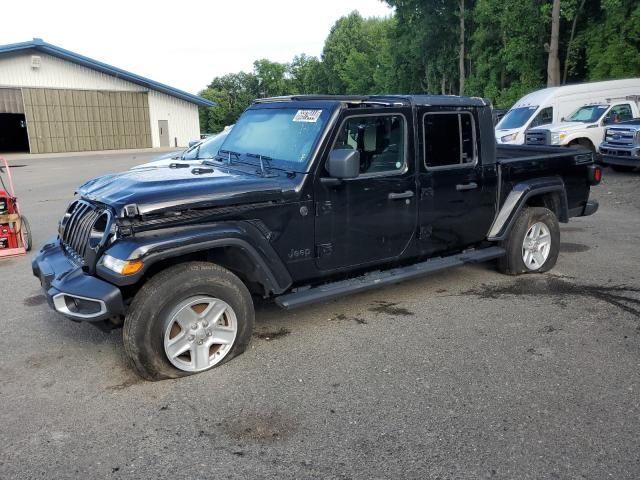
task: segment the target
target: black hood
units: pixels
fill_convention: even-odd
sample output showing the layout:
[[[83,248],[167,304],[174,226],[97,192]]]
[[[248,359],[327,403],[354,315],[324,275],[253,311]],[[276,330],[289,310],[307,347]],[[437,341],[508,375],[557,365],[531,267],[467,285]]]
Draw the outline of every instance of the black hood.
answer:
[[[78,193],[85,199],[102,203],[110,206],[119,214],[122,208],[127,205],[135,204],[141,214],[159,213],[164,211],[203,207],[235,205],[273,200],[286,200],[295,196],[295,189],[301,181],[302,175],[289,176],[285,172],[272,170],[270,176],[265,176],[233,169],[201,165],[196,168],[214,170],[210,173],[193,174],[194,168],[142,168],[98,177],[87,182],[81,186]]]

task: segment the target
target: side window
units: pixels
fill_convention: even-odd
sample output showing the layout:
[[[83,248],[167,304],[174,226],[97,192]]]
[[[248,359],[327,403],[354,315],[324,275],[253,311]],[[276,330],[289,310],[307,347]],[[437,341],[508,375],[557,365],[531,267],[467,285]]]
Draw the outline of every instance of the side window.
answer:
[[[342,124],[336,140],[332,149],[354,149],[360,151],[360,174],[366,174],[402,172],[406,167],[405,150],[405,136],[406,128],[404,116],[387,114],[385,115],[377,115],[354,117],[348,117]]]
[[[534,128],[541,125],[551,124],[553,121],[553,107],[546,107],[539,112],[533,120],[529,128]]]
[[[428,113],[423,116],[425,159],[425,165],[429,168],[460,166],[474,163],[476,155],[474,120],[470,112],[462,113]]]
[[[607,115],[608,123],[617,123],[633,119],[633,115],[629,104],[621,104],[613,106],[610,111]]]

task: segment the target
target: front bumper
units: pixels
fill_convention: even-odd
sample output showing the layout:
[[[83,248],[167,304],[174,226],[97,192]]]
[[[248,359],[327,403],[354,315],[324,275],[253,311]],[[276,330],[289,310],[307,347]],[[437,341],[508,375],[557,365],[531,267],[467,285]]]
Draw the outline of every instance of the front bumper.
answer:
[[[99,322],[124,315],[125,310],[121,292],[117,287],[96,277],[86,274],[81,267],[72,261],[65,253],[58,238],[48,241],[32,261],[33,274],[39,279],[49,305],[55,310],[70,319],[77,321]]]
[[[601,159],[602,163],[608,165],[635,167],[640,167],[640,147],[620,147],[612,148],[605,144],[600,146]]]

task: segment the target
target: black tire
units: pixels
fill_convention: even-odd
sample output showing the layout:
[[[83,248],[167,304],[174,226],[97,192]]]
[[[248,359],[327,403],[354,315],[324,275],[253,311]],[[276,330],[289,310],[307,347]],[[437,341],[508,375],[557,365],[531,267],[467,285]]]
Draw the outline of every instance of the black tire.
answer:
[[[626,173],[628,172],[632,172],[637,167],[631,166],[615,165],[611,165],[611,167],[614,171],[618,172],[622,172]]]
[[[134,298],[124,322],[123,337],[125,351],[135,371],[145,379],[154,381],[185,376],[193,373],[178,369],[167,358],[164,348],[164,331],[172,310],[183,300],[196,295],[210,295],[227,303],[234,310],[237,320],[237,333],[234,341],[225,357],[210,369],[225,363],[245,350],[251,338],[254,324],[254,309],[251,296],[247,288],[238,277],[231,272],[215,264],[204,262],[190,262],[168,268],[151,278],[140,290]]]
[[[506,255],[500,258],[498,262],[499,270],[503,273],[511,275],[518,275],[524,273],[542,273],[547,271],[555,266],[559,254],[560,236],[560,230],[558,221],[556,216],[551,210],[541,207],[525,207],[521,211],[507,238],[501,244],[506,251]],[[539,222],[544,223],[549,230],[551,241],[548,257],[541,267],[534,270],[528,267],[523,260],[523,244],[525,237],[531,226]]]
[[[20,216],[21,224],[21,229],[25,243],[25,247],[26,251],[30,251],[32,248],[32,234],[30,226],[28,219],[24,216]]]

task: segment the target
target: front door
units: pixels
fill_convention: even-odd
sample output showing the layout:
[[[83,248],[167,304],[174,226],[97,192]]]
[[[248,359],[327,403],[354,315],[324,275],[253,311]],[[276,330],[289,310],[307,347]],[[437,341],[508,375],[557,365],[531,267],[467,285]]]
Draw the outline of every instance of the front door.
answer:
[[[419,111],[421,149],[420,176],[421,194],[419,220],[419,245],[423,253],[432,254],[462,249],[485,239],[495,212],[495,188],[496,183],[495,164],[487,161],[485,166],[481,163],[479,152],[479,134],[477,113],[472,109],[468,111]]]
[[[415,232],[417,208],[415,169],[413,160],[411,110],[399,108],[393,110],[353,109],[345,113],[334,136],[331,149],[357,149],[360,153],[361,166],[358,178],[333,182],[327,181],[328,174],[323,161],[317,174],[315,186],[316,210],[316,262],[320,270],[329,270],[380,263],[400,256],[410,243]]]
[[[160,147],[169,147],[170,145],[169,129],[168,124],[168,120],[158,120]]]

